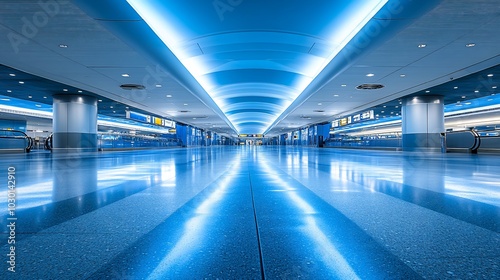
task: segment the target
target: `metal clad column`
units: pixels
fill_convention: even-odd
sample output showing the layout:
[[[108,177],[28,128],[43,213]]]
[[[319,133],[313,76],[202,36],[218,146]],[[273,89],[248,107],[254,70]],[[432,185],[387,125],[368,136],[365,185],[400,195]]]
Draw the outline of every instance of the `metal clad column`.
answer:
[[[97,98],[83,95],[70,95],[58,94],[53,96],[53,152],[89,152],[97,151]]]
[[[403,136],[402,140],[403,150],[410,151],[441,151],[441,133],[445,133],[444,124],[444,111],[443,96],[418,96],[416,97],[407,98],[403,101],[402,114],[402,130]]]

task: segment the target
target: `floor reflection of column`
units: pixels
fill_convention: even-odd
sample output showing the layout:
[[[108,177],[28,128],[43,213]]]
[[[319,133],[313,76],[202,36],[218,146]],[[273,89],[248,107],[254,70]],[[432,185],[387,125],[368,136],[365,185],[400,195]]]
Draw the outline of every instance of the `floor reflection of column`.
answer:
[[[52,164],[53,180],[53,201],[59,201],[89,193],[97,190],[97,159],[92,156],[83,157],[80,155],[74,154],[76,155],[54,155]]]

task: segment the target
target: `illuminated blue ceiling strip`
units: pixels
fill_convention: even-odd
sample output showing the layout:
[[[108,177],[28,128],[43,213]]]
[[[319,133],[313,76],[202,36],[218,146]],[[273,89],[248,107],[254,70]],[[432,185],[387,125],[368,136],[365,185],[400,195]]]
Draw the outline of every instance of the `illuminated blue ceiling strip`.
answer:
[[[297,32],[293,30],[251,30],[252,22],[239,21],[236,27],[228,25],[220,27],[221,23],[212,26],[204,21],[209,19],[195,17],[189,12],[184,1],[136,0],[126,0],[132,7],[166,45],[213,100],[237,130],[236,133],[253,134],[260,134],[266,131],[319,74],[389,0],[333,2],[325,1],[325,6],[332,7],[331,13],[327,13],[330,31],[319,31],[326,26],[318,26],[321,22],[308,18],[310,34]],[[232,106],[231,100],[235,95],[245,98],[251,97],[262,85],[273,86],[278,85],[283,87],[275,95],[282,97],[273,108],[275,114],[262,114],[258,116],[257,125],[248,118],[240,117],[244,113],[232,114],[239,109]],[[248,88],[244,93],[228,90],[233,84],[241,84]],[[188,28],[197,25],[205,25],[199,33]],[[262,104],[254,104],[259,107],[267,102],[275,102],[262,100]],[[174,8],[178,8],[182,12],[174,13]],[[251,111],[248,115],[256,117]],[[288,5],[301,5],[296,3]]]

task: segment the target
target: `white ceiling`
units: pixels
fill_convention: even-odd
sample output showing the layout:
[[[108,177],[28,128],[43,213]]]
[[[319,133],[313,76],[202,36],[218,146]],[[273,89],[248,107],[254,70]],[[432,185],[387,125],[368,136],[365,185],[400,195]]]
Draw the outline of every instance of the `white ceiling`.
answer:
[[[26,72],[78,88],[181,122],[221,133],[235,135],[227,122],[213,106],[190,91],[148,57],[131,48],[69,1],[5,0],[0,2],[0,36],[4,38],[0,44],[0,63]],[[274,135],[312,124],[328,121],[340,116],[356,112],[478,71],[499,64],[500,60],[500,6],[497,0],[446,0],[399,32],[363,54],[349,67],[324,83],[307,100],[300,100],[268,134]],[[380,83],[386,86],[382,90],[360,91],[354,88],[361,83]],[[146,91],[125,91],[118,86],[128,83],[145,84]],[[56,3],[52,8],[53,13],[47,13],[38,3]],[[426,48],[418,48],[418,44],[427,44]],[[475,43],[475,47],[467,48],[468,43]],[[375,77],[366,77],[367,73],[374,73]],[[130,77],[121,77],[122,73],[128,73]],[[61,44],[68,45],[61,49]]]

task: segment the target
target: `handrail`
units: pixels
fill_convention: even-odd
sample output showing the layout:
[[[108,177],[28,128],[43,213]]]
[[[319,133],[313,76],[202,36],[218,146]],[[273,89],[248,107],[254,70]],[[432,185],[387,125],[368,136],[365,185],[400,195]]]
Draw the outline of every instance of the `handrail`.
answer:
[[[28,142],[26,147],[25,150],[25,151],[29,153],[33,147],[34,143],[34,140],[25,133],[25,132],[17,130],[6,130],[2,129],[1,131],[0,129],[0,138],[5,138],[18,139],[22,138],[27,139]],[[22,134],[19,136],[11,135],[13,136],[10,136],[6,134],[11,134],[14,133]],[[3,131],[4,134],[5,132],[5,136],[3,135],[1,135]]]
[[[477,131],[473,130],[471,132],[474,136],[475,140],[474,144],[471,148],[471,152],[476,154],[480,146],[481,142],[481,138]]]
[[[53,133],[52,133],[45,139],[44,148],[46,150],[52,151],[50,150],[52,150],[53,142],[52,143],[53,139]]]

